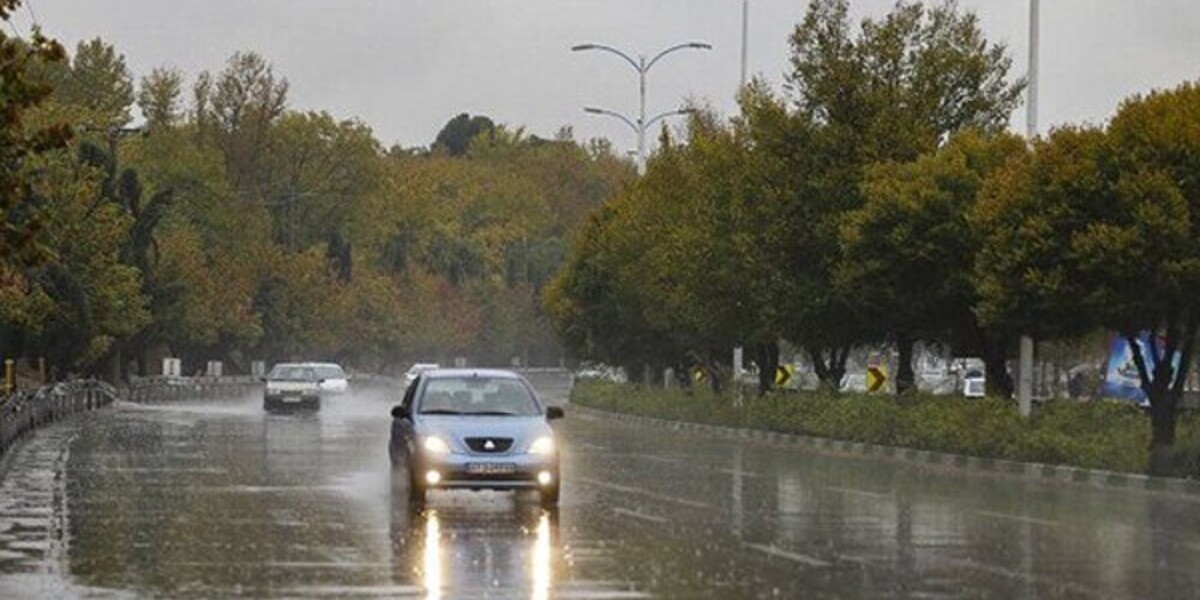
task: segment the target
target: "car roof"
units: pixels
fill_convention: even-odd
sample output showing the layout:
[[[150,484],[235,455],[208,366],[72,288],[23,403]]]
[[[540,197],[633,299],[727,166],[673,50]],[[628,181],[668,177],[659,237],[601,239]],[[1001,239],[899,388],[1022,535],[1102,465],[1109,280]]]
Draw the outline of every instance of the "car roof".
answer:
[[[336,367],[340,369],[342,368],[340,364],[327,362],[286,362],[284,363],[278,363],[273,366],[277,367],[281,366],[288,367]]]
[[[438,368],[425,371],[420,376],[425,379],[459,378],[478,377],[509,379],[521,379],[520,375],[512,371],[500,369],[490,369],[482,368],[478,369],[466,368]]]

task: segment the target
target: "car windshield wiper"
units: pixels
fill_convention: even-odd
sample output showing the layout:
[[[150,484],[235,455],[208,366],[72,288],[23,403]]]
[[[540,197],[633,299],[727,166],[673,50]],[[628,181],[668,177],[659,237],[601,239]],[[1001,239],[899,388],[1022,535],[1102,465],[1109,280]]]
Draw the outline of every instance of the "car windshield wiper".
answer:
[[[477,411],[473,412],[467,413],[464,414],[487,416],[518,416],[521,414],[519,413],[504,411]]]
[[[460,411],[449,409],[433,409],[429,410],[424,410],[419,414],[426,415],[460,415],[465,414]]]

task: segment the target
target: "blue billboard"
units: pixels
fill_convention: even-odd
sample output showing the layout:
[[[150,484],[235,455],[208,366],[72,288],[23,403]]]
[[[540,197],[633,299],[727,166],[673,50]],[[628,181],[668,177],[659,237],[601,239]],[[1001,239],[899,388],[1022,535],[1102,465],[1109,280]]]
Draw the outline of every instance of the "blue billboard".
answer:
[[[1109,353],[1101,396],[1135,402],[1141,406],[1148,406],[1148,400],[1142,388],[1142,382],[1129,345],[1125,336],[1117,335],[1112,338],[1109,348]],[[1152,375],[1165,346],[1164,340],[1157,336],[1152,338],[1149,332],[1140,332],[1136,340],[1146,365],[1147,372]],[[1173,357],[1173,373],[1179,373],[1180,356],[1177,351]]]

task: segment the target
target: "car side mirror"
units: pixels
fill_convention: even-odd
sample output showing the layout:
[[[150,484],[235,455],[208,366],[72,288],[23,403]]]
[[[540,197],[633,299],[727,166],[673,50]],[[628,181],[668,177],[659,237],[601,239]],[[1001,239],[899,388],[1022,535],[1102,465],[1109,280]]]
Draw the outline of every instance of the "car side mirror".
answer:
[[[547,420],[555,420],[564,418],[565,413],[562,407],[556,406],[551,406],[546,408],[546,416]]]
[[[410,411],[403,405],[395,405],[391,410],[391,414],[393,418],[398,419],[408,419],[410,416]]]
[[[323,378],[321,378],[317,380],[317,384],[319,385],[324,384],[327,380]]]

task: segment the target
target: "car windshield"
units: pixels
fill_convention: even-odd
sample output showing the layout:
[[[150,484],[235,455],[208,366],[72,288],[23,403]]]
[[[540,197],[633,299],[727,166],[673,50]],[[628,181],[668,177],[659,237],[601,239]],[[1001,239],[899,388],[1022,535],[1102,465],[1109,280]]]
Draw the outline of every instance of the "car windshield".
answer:
[[[346,375],[342,368],[336,365],[318,365],[313,368],[317,377],[321,379],[345,379]]]
[[[304,381],[314,381],[318,379],[316,369],[310,366],[294,365],[276,365],[268,375],[268,379],[275,380]]]
[[[530,416],[539,414],[539,409],[532,395],[520,381],[508,378],[464,377],[460,378],[436,378],[427,382],[419,405],[421,414],[460,414],[514,416]]]

